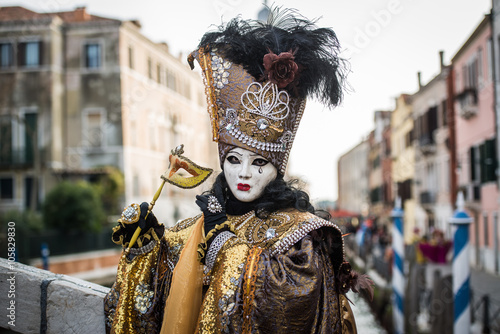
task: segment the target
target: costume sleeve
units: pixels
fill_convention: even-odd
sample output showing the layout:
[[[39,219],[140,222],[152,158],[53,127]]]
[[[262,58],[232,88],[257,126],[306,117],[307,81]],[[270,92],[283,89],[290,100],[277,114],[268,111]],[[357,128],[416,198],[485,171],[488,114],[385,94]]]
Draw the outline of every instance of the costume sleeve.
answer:
[[[209,304],[217,306],[218,321],[206,320],[211,327],[200,327],[199,332],[212,330],[224,332],[241,333],[357,333],[350,308],[344,295],[339,294],[335,282],[335,274],[330,256],[310,235],[306,236],[282,254],[272,255],[268,249],[253,247],[231,240],[221,250],[213,269],[212,280],[207,297],[213,299]],[[206,312],[207,320],[210,314]]]
[[[137,248],[128,256],[122,255],[118,267],[116,280],[105,298],[106,333],[159,333],[161,326],[166,295],[168,293],[173,267],[173,263],[167,258],[169,248],[164,239],[156,242],[151,242],[141,248]]]
[[[185,221],[168,230],[161,230],[161,234],[157,233],[146,239],[151,240],[145,246],[132,249],[129,255],[122,254],[118,267],[116,280],[111,289],[105,298],[104,305],[106,328],[106,333],[160,333],[164,311],[165,302],[169,292],[173,271],[178,260],[184,244],[191,230],[190,228],[197,217]]]

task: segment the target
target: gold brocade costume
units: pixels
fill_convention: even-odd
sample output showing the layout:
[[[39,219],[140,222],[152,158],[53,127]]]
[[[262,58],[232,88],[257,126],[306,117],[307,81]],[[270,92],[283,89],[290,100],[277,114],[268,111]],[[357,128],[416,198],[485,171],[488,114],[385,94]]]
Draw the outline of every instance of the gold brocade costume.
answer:
[[[196,333],[356,333],[356,328],[346,296],[339,293],[336,281],[336,271],[344,259],[342,234],[336,225],[311,214],[291,209],[277,212],[264,219],[256,218],[253,211],[241,216],[228,216],[228,220],[236,233],[236,238],[229,239],[220,250],[211,272],[205,273],[203,297]],[[165,301],[169,293],[173,270],[198,216],[182,221],[165,232],[159,241],[155,240],[135,251],[132,260],[123,255],[119,264],[117,279],[105,300],[106,328],[108,333],[159,333],[162,323]]]

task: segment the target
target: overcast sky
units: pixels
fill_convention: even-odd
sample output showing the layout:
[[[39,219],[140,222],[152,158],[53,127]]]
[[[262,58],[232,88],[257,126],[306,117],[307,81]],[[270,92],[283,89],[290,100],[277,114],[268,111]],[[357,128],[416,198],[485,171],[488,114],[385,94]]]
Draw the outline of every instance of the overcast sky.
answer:
[[[402,93],[414,93],[417,89],[417,72],[421,71],[424,85],[439,72],[439,51],[443,49],[446,63],[453,57],[491,8],[491,0],[292,0],[275,0],[274,5],[295,8],[310,19],[319,18],[317,26],[330,27],[335,30],[344,50],[343,56],[350,60],[351,72],[348,78],[351,89],[346,95],[342,106],[332,110],[324,110],[318,103],[309,102],[293,147],[289,169],[291,173],[308,181],[310,185],[310,194],[313,199],[337,199],[337,158],[356,145],[373,129],[373,112],[377,110],[393,110],[395,98]],[[156,42],[167,42],[173,54],[188,53],[195,48],[204,32],[238,15],[244,18],[255,18],[262,7],[262,1],[239,0],[190,0],[186,1],[124,0],[0,0],[0,6],[21,5],[32,10],[43,12],[71,10],[78,6],[85,6],[91,14],[125,20],[140,19],[143,34]]]

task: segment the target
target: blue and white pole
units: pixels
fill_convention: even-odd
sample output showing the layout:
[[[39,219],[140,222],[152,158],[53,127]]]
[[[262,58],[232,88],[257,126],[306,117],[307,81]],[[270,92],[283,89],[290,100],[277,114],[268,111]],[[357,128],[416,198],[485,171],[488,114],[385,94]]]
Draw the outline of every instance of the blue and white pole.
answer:
[[[470,274],[469,251],[469,225],[474,220],[464,211],[464,197],[462,192],[459,192],[457,198],[457,208],[452,218],[449,219],[449,222],[454,225],[453,248],[453,262],[452,266],[453,274],[454,310],[454,334],[469,334],[471,329],[470,314]]]
[[[392,281],[393,291],[393,313],[394,329],[396,334],[400,334],[404,333],[404,307],[403,309],[404,301],[405,282],[404,269],[404,237],[403,220],[404,212],[401,207],[401,201],[400,197],[396,197],[395,206],[391,214],[393,221],[392,237],[393,259]]]

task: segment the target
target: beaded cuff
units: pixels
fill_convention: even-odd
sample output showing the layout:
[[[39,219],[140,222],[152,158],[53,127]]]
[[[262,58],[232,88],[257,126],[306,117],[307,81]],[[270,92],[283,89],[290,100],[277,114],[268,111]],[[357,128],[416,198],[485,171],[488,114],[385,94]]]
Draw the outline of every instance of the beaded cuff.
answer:
[[[129,253],[135,256],[145,254],[149,252],[154,248],[158,241],[157,240],[153,240],[146,245],[142,247],[138,248],[132,247],[129,251]],[[127,247],[123,247],[123,250],[127,249]]]
[[[212,269],[215,263],[216,258],[220,250],[225,243],[230,239],[236,236],[233,232],[227,231],[223,231],[217,235],[211,244],[205,258],[205,274],[208,274]]]
[[[213,241],[218,235],[219,234],[224,231],[229,231],[235,234],[234,228],[226,221],[227,222],[217,225],[211,230],[208,233],[205,237],[205,241],[204,242],[199,244],[198,247],[198,260],[203,264],[205,264],[205,256],[207,251],[210,247],[210,245]]]

